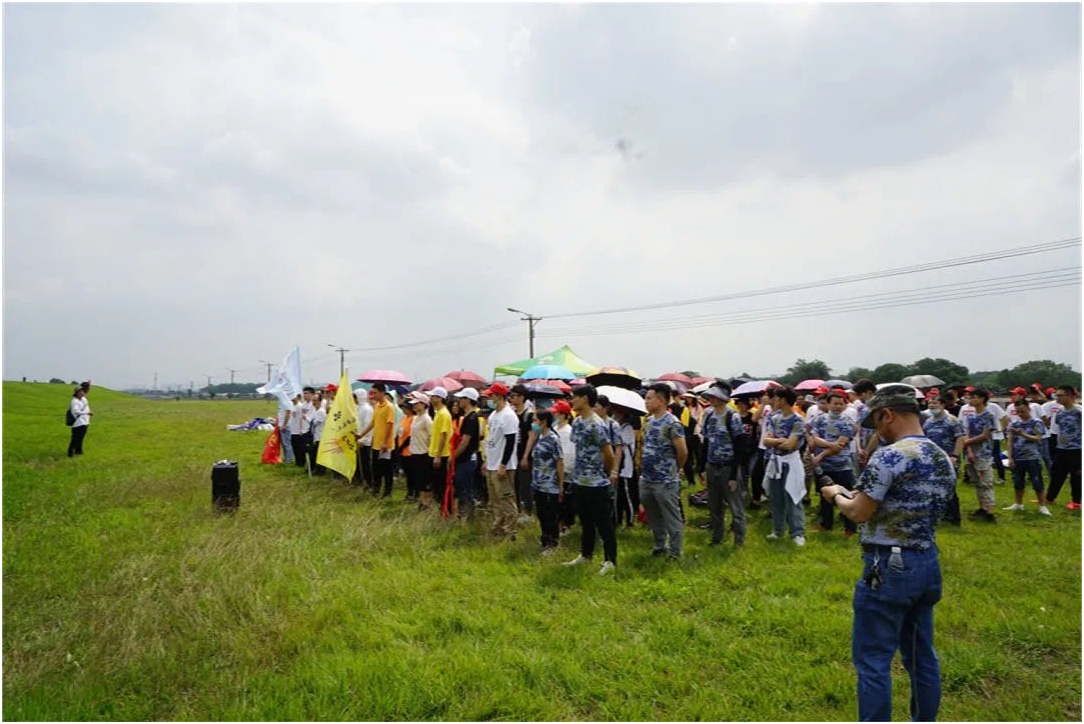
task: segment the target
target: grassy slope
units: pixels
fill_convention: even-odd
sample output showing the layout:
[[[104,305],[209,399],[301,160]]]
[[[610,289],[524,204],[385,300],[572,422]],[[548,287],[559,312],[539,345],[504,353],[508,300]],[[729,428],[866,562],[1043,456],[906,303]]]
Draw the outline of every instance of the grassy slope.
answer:
[[[708,549],[705,531],[688,530],[686,560],[674,566],[649,557],[646,531],[621,534],[619,576],[608,580],[558,564],[574,554],[574,535],[557,560],[539,560],[534,530],[512,545],[487,542],[477,531],[425,517],[396,502],[376,502],[331,477],[310,481],[292,468],[259,466],[264,433],[229,433],[224,426],[273,409],[264,402],[151,402],[95,388],[90,396],[95,415],[82,460],[63,457],[68,431],[61,422],[68,386],[3,383],[4,620],[4,719],[854,719],[856,710],[850,654],[850,595],[860,565],[855,543],[814,534],[805,550],[764,541],[768,516],[754,512],[749,544],[742,552]],[[946,599],[936,609],[936,635],[944,673],[943,720],[1080,720],[1081,519],[1059,507],[1053,520],[1005,515],[998,526],[941,530]],[[235,518],[212,515],[209,503],[209,464],[226,456],[242,463],[242,506]],[[908,686],[897,658],[895,717],[905,719]],[[999,504],[1006,505],[1012,488],[998,487]]]

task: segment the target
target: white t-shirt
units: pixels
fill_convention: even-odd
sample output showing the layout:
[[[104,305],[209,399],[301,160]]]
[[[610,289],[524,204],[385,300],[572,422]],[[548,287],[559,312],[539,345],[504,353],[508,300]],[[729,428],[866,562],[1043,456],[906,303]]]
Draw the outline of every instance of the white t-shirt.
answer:
[[[90,411],[89,404],[86,398],[77,398],[73,397],[70,404],[70,409],[75,420],[72,427],[88,426],[90,421]]]
[[[1055,400],[1051,400],[1042,405],[1041,410],[1042,410],[1041,417],[1049,417],[1051,422],[1047,426],[1047,436],[1053,436],[1058,434],[1058,426],[1056,422],[1056,415],[1064,408]]]
[[[633,476],[633,461],[636,436],[632,426],[626,423],[620,427],[621,440],[623,444],[623,455],[619,472],[620,477],[628,479]]]
[[[327,418],[327,412],[321,407],[312,414],[312,421],[311,426],[313,433],[313,439],[317,442],[321,440],[322,431]]]
[[[425,411],[420,415],[415,415],[411,425],[409,450],[412,455],[428,455],[433,421]]]
[[[491,413],[488,419],[485,446],[486,470],[499,470],[504,454],[507,435],[518,435],[519,429],[519,418],[510,405],[506,404],[503,409]],[[507,470],[515,470],[518,462],[516,453],[513,449],[506,466]]]
[[[575,446],[571,436],[571,425],[567,423],[562,426],[553,428],[561,442],[563,463],[566,471],[572,470],[575,462]]]
[[[374,410],[373,406],[366,399],[358,405],[357,411],[358,425],[357,432],[360,433],[373,421]],[[371,446],[373,439],[373,432],[371,429],[366,435],[361,438],[360,444],[364,446]]]
[[[987,402],[987,409],[993,414],[996,424],[995,430],[992,435],[992,439],[996,440],[1000,440],[1004,439],[1004,433],[1001,426],[1002,419],[1008,416],[1005,410],[997,404],[992,402]]]
[[[301,435],[306,433],[309,429],[309,421],[306,415],[305,406],[301,403],[296,404],[291,412],[289,423],[289,430],[292,435]]]
[[[961,407],[959,412],[958,419],[963,426],[965,436],[969,437],[968,433],[967,420],[969,417],[975,414],[975,410],[973,406],[969,404],[966,404]],[[995,421],[996,423],[996,416]]]
[[[772,412],[771,406],[766,404],[761,407],[761,413],[758,421],[761,427],[759,439],[759,449],[764,450],[768,450],[765,441],[768,431],[768,421]]]

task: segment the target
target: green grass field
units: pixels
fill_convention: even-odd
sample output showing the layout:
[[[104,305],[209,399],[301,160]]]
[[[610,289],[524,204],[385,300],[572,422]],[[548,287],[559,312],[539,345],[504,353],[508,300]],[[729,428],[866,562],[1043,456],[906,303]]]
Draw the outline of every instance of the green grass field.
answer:
[[[486,541],[483,528],[446,523],[396,501],[376,501],[332,476],[310,480],[291,466],[262,467],[258,459],[267,433],[227,433],[225,425],[274,412],[271,402],[151,402],[96,388],[89,395],[95,415],[82,458],[66,458],[68,385],[3,383],[3,715],[6,720],[152,719],[392,719],[851,720],[858,715],[850,660],[851,592],[861,565],[856,541],[812,532],[807,548],[766,542],[767,513],[753,511],[748,545],[741,551],[708,548],[706,532],[689,527],[684,561],[671,565],[650,557],[647,530],[621,533],[617,577],[559,565],[576,554],[578,534],[565,539],[557,559],[539,559],[536,529],[524,529],[515,544]],[[940,530],[945,598],[936,610],[936,634],[944,678],[942,720],[1081,720],[1081,518],[1058,505],[1053,519],[1040,519],[1032,505],[1026,514],[1002,515],[997,526],[972,524]],[[243,503],[235,516],[215,516],[210,507],[210,465],[223,457],[241,462]],[[907,719],[908,682],[896,658],[895,719]],[[999,507],[1011,502],[1011,485],[997,488]],[[961,492],[966,511],[975,508],[970,489]],[[707,514],[695,509],[689,522],[700,523]]]

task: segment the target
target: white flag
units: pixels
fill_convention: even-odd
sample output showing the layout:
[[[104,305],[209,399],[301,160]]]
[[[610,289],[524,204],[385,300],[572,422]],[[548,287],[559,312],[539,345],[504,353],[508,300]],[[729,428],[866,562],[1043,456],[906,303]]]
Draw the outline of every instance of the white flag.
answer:
[[[293,397],[301,394],[302,390],[299,347],[295,347],[285,357],[282,363],[266,385],[256,389],[258,394],[273,394],[277,396],[282,407],[291,408]]]

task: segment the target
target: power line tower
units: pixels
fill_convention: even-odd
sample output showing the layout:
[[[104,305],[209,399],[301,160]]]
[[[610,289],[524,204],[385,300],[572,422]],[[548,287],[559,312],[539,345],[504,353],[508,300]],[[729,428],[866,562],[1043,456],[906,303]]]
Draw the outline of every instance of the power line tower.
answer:
[[[267,376],[267,382],[270,382],[271,369],[274,364],[261,359],[258,361],[266,366]]]
[[[230,373],[230,384],[233,385],[234,381],[235,373],[240,370],[237,370],[228,367],[224,369],[227,369]]]

